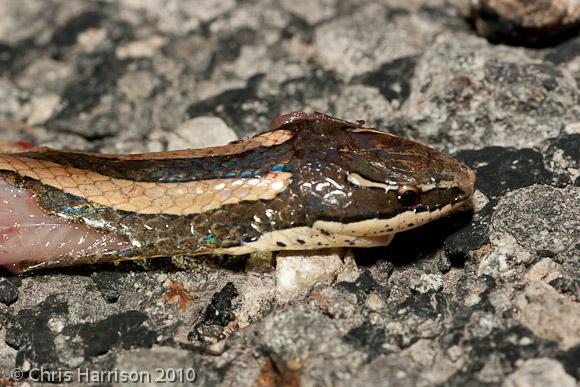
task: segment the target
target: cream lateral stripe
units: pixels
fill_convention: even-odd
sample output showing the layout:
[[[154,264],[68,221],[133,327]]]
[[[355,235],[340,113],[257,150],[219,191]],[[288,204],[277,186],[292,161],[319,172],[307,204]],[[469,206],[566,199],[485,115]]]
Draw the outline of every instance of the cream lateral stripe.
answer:
[[[353,184],[361,187],[382,188],[387,192],[390,190],[398,190],[399,186],[395,185],[389,185],[368,180],[356,173],[349,173],[347,177],[348,181]]]
[[[314,229],[322,230],[331,234],[339,234],[364,237],[386,235],[396,233],[414,228],[446,215],[466,204],[465,202],[461,202],[454,204],[449,204],[439,209],[422,212],[407,211],[388,219],[378,219],[378,218],[349,223],[344,223],[328,221],[316,221],[313,225]]]
[[[373,128],[359,127],[360,128],[348,129],[352,132],[357,133],[372,133],[385,135],[393,137],[397,137],[396,136],[390,133],[383,131],[378,130]]]
[[[291,173],[283,172],[275,173],[259,178],[218,179],[179,183],[136,182],[129,180],[112,178],[90,171],[80,169],[64,167],[56,163],[7,154],[0,154],[0,170],[12,171],[20,175],[37,180],[46,185],[113,209],[148,214],[188,215],[209,211],[227,204],[234,204],[244,201],[252,201],[273,199],[277,194],[286,189],[291,180]]]
[[[293,135],[292,131],[286,130],[279,130],[261,134],[255,137],[237,143],[226,145],[206,148],[158,152],[154,152],[143,154],[107,154],[67,151],[67,153],[82,155],[88,155],[101,158],[106,158],[128,160],[156,160],[207,157],[238,154],[261,147],[268,147],[281,144],[289,140]],[[55,150],[45,147],[41,147],[32,150],[36,152],[54,152]]]
[[[412,183],[396,185],[390,185],[382,183],[371,181],[362,177],[356,173],[348,173],[347,180],[353,184],[361,187],[380,188],[384,189],[386,193],[387,191],[397,190],[404,185],[410,185],[415,186],[423,192],[427,192],[436,188],[449,188],[457,185],[452,182],[445,181],[438,184],[425,184],[415,185]]]

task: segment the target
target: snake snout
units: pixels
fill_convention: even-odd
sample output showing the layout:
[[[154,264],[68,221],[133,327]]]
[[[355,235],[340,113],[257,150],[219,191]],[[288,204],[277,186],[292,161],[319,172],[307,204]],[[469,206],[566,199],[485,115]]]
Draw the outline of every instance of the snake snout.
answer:
[[[462,166],[461,173],[457,180],[458,184],[458,187],[461,192],[458,192],[458,196],[456,198],[457,202],[465,200],[470,198],[474,193],[475,189],[476,175],[474,170],[466,166]]]

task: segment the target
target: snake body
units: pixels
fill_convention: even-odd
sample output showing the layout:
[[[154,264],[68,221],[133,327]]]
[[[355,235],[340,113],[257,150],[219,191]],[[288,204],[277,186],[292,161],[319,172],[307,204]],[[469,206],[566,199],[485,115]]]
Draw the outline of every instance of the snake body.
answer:
[[[258,250],[313,249],[336,246],[373,246],[387,244],[395,233],[415,227],[439,217],[462,205],[474,193],[474,172],[454,159],[427,146],[384,132],[321,114],[294,113],[275,120],[272,129],[249,139],[224,146],[204,149],[129,155],[109,155],[62,151],[46,148],[33,148],[25,152],[0,154],[0,180],[31,195],[40,209],[50,217],[111,236],[116,244],[92,253],[70,254],[36,262],[35,267],[43,267],[146,257],[216,253],[243,254]]]

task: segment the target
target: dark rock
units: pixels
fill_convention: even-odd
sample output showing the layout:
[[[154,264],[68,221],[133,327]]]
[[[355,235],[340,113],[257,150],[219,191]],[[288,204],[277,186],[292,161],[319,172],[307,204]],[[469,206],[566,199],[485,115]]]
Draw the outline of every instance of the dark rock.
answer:
[[[556,253],[550,250],[544,249],[542,250],[538,250],[536,253],[538,257],[545,257],[552,258],[556,256]]]
[[[572,279],[560,277],[549,282],[550,286],[551,286],[555,289],[564,294],[569,294],[573,296],[580,302],[580,280],[576,279]]]
[[[344,341],[349,344],[368,355],[367,361],[371,361],[380,354],[388,352],[383,347],[383,345],[386,341],[386,335],[384,329],[372,326],[367,320],[363,324],[350,330],[343,338]]]
[[[312,43],[313,37],[314,28],[311,27],[306,20],[302,19],[303,18],[294,17],[281,32],[281,39],[291,39],[297,36],[306,44]]]
[[[18,350],[16,358],[16,366],[21,367],[27,362],[36,366],[46,366],[49,368],[56,368],[61,364],[59,360],[54,342],[55,335],[49,326],[49,321],[53,318],[57,318],[66,319],[69,310],[68,305],[57,296],[51,295],[46,298],[43,302],[31,309],[24,309],[18,312],[7,328],[5,340],[8,345]]]
[[[576,185],[580,185],[580,177],[577,172],[580,168],[580,134],[575,133],[571,134],[565,134],[549,141],[546,151],[546,156],[547,164],[553,172],[559,174],[560,180],[571,182]]]
[[[10,46],[6,44],[0,43],[0,75],[12,69],[13,63],[15,59],[16,53],[15,49]]]
[[[120,295],[120,282],[124,276],[120,272],[106,271],[98,272],[91,276],[97,288],[101,293],[107,302],[113,303],[117,301]]]
[[[146,326],[149,318],[145,313],[138,311],[128,311],[115,315],[111,316],[95,323],[88,323],[68,326],[63,331],[63,335],[70,338],[77,337],[81,340],[80,345],[85,358],[88,359],[105,354],[113,348],[121,348],[125,349],[138,348],[150,348],[156,341],[157,334]]]
[[[577,58],[580,51],[580,38],[576,38],[559,45],[553,48],[548,49],[544,59],[550,62],[557,64],[562,64],[570,62]]]
[[[100,26],[104,17],[100,12],[94,11],[87,11],[70,19],[62,26],[56,29],[52,37],[53,44],[55,44],[60,51],[57,55],[58,59],[62,59],[62,51],[69,48],[71,46],[76,43],[79,34],[91,28],[96,28]]]
[[[367,73],[358,77],[357,80],[369,86],[378,88],[387,100],[397,100],[401,104],[406,101],[410,93],[410,83],[412,79],[418,57],[412,56],[398,59],[391,62],[386,63],[377,71]]]
[[[559,353],[556,345],[553,342],[542,340],[533,335],[529,330],[520,326],[513,326],[515,327],[504,329],[494,329],[487,335],[483,337],[466,338],[465,344],[470,346],[470,351],[473,355],[468,367],[462,369],[450,378],[448,382],[449,386],[456,386],[479,385],[478,375],[482,370],[488,361],[493,360],[489,357],[496,357],[494,365],[502,368],[494,370],[501,375],[512,372],[515,369],[517,360],[534,358],[542,354],[549,354],[553,356]]]
[[[223,333],[224,327],[228,325],[235,318],[232,312],[233,306],[232,301],[238,296],[238,292],[233,283],[229,281],[220,291],[214,294],[209,305],[208,305],[203,313],[201,321],[196,324],[188,335],[188,339],[195,341],[208,341],[217,340],[223,338]]]
[[[447,301],[441,293],[435,292],[429,292],[414,295],[408,298],[408,299],[397,305],[397,309],[405,312],[400,316],[411,315],[427,319],[438,319],[446,312],[447,306]]]
[[[221,63],[234,61],[239,56],[241,48],[245,45],[248,45],[255,41],[256,37],[255,29],[243,28],[219,38],[217,44],[217,48],[214,53],[213,63]]]
[[[466,228],[465,235],[470,235],[474,238],[473,243],[468,246],[475,246],[477,238],[476,231],[483,235],[485,234],[484,226],[481,230],[474,225],[469,223],[472,215],[469,211],[446,218],[439,219],[424,226],[397,234],[393,240],[384,250],[384,254],[396,267],[418,262],[428,257],[432,257],[444,244],[445,240],[450,237],[456,232],[460,232]]]
[[[340,282],[335,285],[338,287],[356,295],[357,301],[360,304],[364,303],[368,295],[372,292],[376,292],[383,300],[387,300],[390,292],[388,287],[380,284],[376,281],[371,273],[368,269],[365,269],[354,282]],[[387,279],[390,274],[387,272],[386,275]],[[392,273],[392,265],[390,270]]]
[[[210,305],[205,309],[203,322],[207,324],[215,324],[225,326],[233,319],[232,311],[232,300],[238,296],[238,292],[233,283],[228,282],[221,291],[213,295]]]
[[[118,78],[124,70],[125,65],[118,61],[112,58],[107,58],[93,67],[86,70],[91,76],[77,79],[68,84],[65,89],[62,96],[63,104],[60,111],[47,122],[47,126],[61,130],[71,131],[79,134],[89,139],[97,139],[101,137],[113,134],[112,128],[104,128],[97,130],[94,126],[90,128],[86,124],[81,126],[78,118],[81,113],[88,111],[98,105],[102,97],[109,92],[112,85],[114,85]]]
[[[575,161],[576,165],[580,164],[580,134],[576,133],[577,134],[569,134],[563,135],[555,140],[551,145],[551,148],[558,149],[562,150],[564,156],[568,158],[573,161]]]
[[[467,257],[469,252],[477,250],[487,241],[489,233],[489,225],[491,221],[491,216],[493,212],[493,206],[490,202],[480,212],[475,215],[471,221],[465,226],[454,232],[445,239],[444,246],[446,252],[453,266],[462,267]],[[469,216],[472,214],[466,214],[462,216]]]
[[[211,114],[215,114],[221,118],[230,126],[236,130],[245,129],[244,133],[257,129],[255,125],[250,127],[243,125],[247,120],[248,116],[257,112],[247,112],[243,105],[249,100],[256,100],[257,92],[257,86],[261,76],[256,76],[248,81],[246,87],[229,90],[218,95],[190,105],[187,110],[187,113],[190,118]],[[257,101],[258,105],[267,110],[272,109],[267,101]],[[261,128],[266,128],[268,124],[264,123]]]
[[[558,360],[560,360],[568,373],[573,376],[577,379],[580,379],[580,363],[577,361],[580,357],[580,345],[576,345],[578,346],[573,347],[568,350],[557,355]]]
[[[488,147],[480,150],[472,151],[459,151],[456,156],[461,160],[476,170],[477,178],[477,188],[485,194],[489,199],[496,199],[510,191],[535,184],[550,184],[553,180],[552,174],[545,168],[542,154],[532,149],[520,149],[496,147]]]
[[[18,300],[18,288],[13,282],[6,278],[1,277],[0,280],[0,302],[6,305],[10,305]]]

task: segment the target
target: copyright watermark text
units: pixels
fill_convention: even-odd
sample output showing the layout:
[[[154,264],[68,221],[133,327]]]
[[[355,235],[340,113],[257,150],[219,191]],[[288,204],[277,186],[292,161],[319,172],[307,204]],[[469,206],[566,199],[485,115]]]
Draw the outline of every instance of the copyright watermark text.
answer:
[[[196,372],[194,368],[157,368],[150,370],[143,370],[139,371],[114,369],[110,370],[94,370],[87,368],[79,368],[71,370],[65,369],[48,369],[40,367],[26,370],[19,368],[13,368],[8,373],[9,379],[15,382],[25,381],[51,383],[69,383],[73,382],[80,383],[128,383],[145,384],[156,383],[160,384],[167,383],[190,383],[195,381],[197,377]]]

